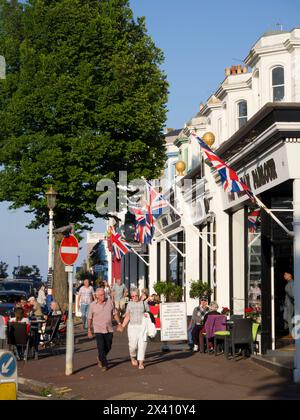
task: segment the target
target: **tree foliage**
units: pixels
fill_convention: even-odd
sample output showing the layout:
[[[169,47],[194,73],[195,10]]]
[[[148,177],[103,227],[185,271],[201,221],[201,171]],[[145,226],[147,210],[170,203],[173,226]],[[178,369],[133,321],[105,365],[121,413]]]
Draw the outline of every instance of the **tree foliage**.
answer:
[[[21,278],[28,277],[39,277],[40,275],[40,270],[36,265],[30,266],[32,267],[28,266],[20,265],[22,266],[14,267],[13,272],[13,276],[18,277],[23,277]]]
[[[7,278],[8,276],[8,271],[7,273],[8,268],[8,264],[2,261],[0,261],[0,279]]]
[[[106,176],[117,181],[119,170],[127,170],[129,179],[143,176],[150,178],[159,175],[164,162],[165,153],[162,130],[166,115],[167,83],[160,67],[163,61],[163,55],[147,34],[144,18],[135,21],[127,0],[30,0],[24,5],[16,0],[0,0],[0,54],[5,57],[7,64],[7,79],[0,81],[0,199],[10,201],[12,208],[27,207],[34,217],[30,227],[37,228],[48,223],[48,213],[44,193],[51,184],[59,193],[55,215],[56,227],[75,222],[83,226],[91,223],[90,215],[96,215],[96,183]]]

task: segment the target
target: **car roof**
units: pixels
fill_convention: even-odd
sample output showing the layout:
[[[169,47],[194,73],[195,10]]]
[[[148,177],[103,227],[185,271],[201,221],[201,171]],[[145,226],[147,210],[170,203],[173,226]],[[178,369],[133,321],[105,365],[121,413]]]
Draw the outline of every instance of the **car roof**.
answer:
[[[0,294],[3,295],[15,294],[16,295],[24,295],[25,297],[26,293],[23,291],[17,290],[11,289],[13,290],[0,290]]]

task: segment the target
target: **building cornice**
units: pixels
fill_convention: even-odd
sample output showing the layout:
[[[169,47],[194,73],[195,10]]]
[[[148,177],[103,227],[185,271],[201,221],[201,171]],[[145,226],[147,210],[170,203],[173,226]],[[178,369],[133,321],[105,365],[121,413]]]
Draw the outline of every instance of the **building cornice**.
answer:
[[[288,52],[290,47],[288,46],[290,45],[294,45],[294,41],[288,40],[283,44],[279,44],[271,46],[260,47],[256,47],[252,49],[247,57],[246,56],[245,63],[247,65],[253,67],[261,56],[273,55],[277,53]],[[298,44],[296,41],[295,45]]]
[[[179,137],[174,141],[174,145],[179,148],[184,144],[189,142],[189,138],[187,137]]]
[[[266,139],[272,138],[274,142],[279,141],[284,136],[288,136],[288,133],[296,133],[300,132],[300,103],[284,103],[278,104],[270,103],[266,105],[259,111],[239,130],[229,139],[220,146],[216,152],[220,157],[226,161],[230,161],[235,158],[232,157],[236,155],[239,160],[242,152],[243,154],[246,149],[249,158],[251,153],[258,153],[258,149],[264,144]],[[272,145],[268,142],[267,147]]]

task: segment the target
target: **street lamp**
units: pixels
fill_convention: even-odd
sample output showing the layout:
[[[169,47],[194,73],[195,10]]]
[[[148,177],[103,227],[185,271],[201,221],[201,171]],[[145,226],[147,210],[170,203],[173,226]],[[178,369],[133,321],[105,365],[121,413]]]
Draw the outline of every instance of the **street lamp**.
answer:
[[[57,193],[53,188],[51,185],[49,189],[45,194],[47,199],[47,206],[49,210],[49,236],[48,259],[48,291],[49,299],[52,300],[53,288],[53,277],[52,279],[53,271],[53,218],[54,214],[53,210],[56,204],[56,199]]]

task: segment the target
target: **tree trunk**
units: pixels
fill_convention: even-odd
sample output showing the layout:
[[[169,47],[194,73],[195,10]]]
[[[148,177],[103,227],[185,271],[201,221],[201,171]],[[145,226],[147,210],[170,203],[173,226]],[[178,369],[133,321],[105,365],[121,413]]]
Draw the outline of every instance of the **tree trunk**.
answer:
[[[68,289],[67,274],[65,271],[65,266],[62,262],[59,254],[59,250],[60,244],[64,236],[62,233],[57,233],[53,235],[55,239],[54,264],[54,273],[53,277],[54,287],[54,299],[59,305],[62,310],[68,310]]]

